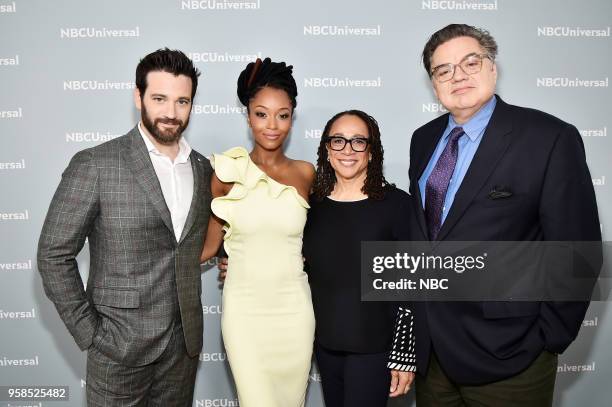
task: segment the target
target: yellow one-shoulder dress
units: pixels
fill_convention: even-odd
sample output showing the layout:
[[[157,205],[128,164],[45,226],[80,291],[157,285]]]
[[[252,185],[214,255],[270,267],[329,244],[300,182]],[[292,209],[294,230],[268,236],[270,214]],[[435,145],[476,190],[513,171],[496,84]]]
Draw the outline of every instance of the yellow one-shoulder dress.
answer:
[[[303,407],[310,369],[315,325],[310,291],[307,276],[303,270],[302,239],[308,204],[293,187],[275,181],[255,165],[244,148],[237,147],[220,154],[215,154],[211,160],[217,177],[224,182],[235,183],[229,193],[212,201],[212,212],[225,221],[224,247],[229,257],[228,271],[224,286],[222,300],[222,336],[238,394],[240,407]]]

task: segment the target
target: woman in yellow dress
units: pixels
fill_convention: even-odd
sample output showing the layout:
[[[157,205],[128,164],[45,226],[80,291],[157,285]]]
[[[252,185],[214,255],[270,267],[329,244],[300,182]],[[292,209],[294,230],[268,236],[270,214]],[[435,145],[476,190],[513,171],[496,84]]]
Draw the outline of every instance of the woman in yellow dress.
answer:
[[[238,394],[241,407],[303,407],[310,369],[315,324],[308,280],[303,270],[302,239],[308,206],[307,199],[315,174],[313,164],[288,158],[283,152],[283,145],[291,128],[297,93],[296,83],[292,75],[292,67],[266,59],[249,64],[238,78],[238,98],[247,107],[249,124],[254,140],[254,147],[250,153],[242,147],[235,147],[221,154],[214,154],[211,162],[215,171],[211,181],[212,212],[202,256],[202,262],[216,255],[222,241],[229,257],[228,272],[223,291],[222,335]]]

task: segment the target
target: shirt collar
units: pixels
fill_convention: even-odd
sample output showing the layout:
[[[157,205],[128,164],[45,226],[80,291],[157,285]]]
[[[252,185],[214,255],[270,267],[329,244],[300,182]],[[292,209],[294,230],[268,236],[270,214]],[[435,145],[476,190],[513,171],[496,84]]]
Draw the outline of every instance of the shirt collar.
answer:
[[[174,161],[175,164],[179,164],[188,162],[192,149],[185,139],[185,138],[181,136],[178,143],[179,145],[179,151],[177,156]],[[138,129],[140,134],[144,141],[146,146],[149,153],[153,153],[157,155],[162,155],[152,142],[144,131],[142,127],[142,123],[138,122]]]
[[[483,133],[492,115],[496,105],[496,97],[492,96],[490,100],[481,107],[472,118],[462,125],[456,123],[452,115],[449,115],[449,120],[447,129],[451,130],[458,126],[462,127],[466,135],[473,141],[477,140]],[[450,132],[446,136],[447,138],[450,134]]]

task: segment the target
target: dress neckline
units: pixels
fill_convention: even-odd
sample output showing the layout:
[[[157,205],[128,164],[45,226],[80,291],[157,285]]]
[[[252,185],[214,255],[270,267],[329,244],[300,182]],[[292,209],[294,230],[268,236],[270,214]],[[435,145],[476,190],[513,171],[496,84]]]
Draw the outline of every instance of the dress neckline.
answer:
[[[329,202],[338,205],[349,205],[354,204],[352,205],[362,204],[369,201],[367,197],[362,199],[358,199],[354,201],[340,201],[332,198],[326,195],[325,199]]]
[[[341,203],[357,203],[366,201],[370,198],[369,197],[361,198],[363,199],[351,200],[338,200],[333,198],[329,196],[325,197],[332,202]]]
[[[294,186],[282,183],[278,181],[272,177],[260,168],[251,158],[249,153],[247,151],[246,157],[249,163],[253,165],[253,166],[261,175],[265,176],[268,180],[273,182],[285,188],[287,188],[293,191],[296,197],[300,202],[302,206],[309,207],[307,200],[302,196]]]

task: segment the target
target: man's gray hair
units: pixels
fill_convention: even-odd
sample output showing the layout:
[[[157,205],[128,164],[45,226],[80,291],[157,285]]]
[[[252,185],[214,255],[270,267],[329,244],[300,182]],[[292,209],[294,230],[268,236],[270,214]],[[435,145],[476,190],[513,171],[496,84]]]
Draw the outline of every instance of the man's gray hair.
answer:
[[[437,48],[444,43],[455,38],[462,37],[470,37],[476,39],[485,52],[493,62],[497,55],[498,47],[494,38],[490,35],[488,31],[465,24],[450,24],[434,33],[427,42],[422,53],[422,61],[428,75],[431,77],[431,57]]]

